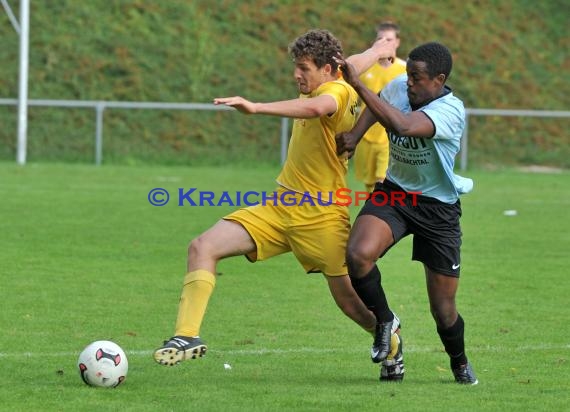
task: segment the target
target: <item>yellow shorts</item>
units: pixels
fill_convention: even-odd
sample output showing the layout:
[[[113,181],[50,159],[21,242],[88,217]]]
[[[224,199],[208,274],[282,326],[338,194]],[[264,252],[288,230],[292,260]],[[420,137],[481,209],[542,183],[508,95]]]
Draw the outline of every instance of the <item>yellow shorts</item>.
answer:
[[[348,274],[345,259],[345,250],[350,229],[350,221],[347,207],[336,205],[320,206],[315,199],[315,205],[306,202],[302,205],[286,206],[279,203],[275,206],[271,200],[265,205],[258,205],[240,209],[223,218],[240,223],[248,232],[255,242],[257,250],[245,256],[252,262],[264,260],[280,254],[292,251],[307,273],[323,273],[330,276],[339,276]],[[297,193],[295,197],[300,200],[303,196]],[[278,195],[286,190],[278,189]]]
[[[359,142],[356,148],[354,159],[355,175],[357,179],[367,185],[374,185],[376,182],[385,178],[388,165],[389,155],[389,145],[387,143],[374,143],[364,139]]]

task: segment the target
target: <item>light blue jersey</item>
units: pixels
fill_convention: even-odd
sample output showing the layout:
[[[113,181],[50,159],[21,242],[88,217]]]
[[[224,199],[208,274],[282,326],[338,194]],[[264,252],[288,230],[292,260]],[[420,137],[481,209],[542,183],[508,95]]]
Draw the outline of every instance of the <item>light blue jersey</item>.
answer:
[[[465,110],[462,101],[453,95],[449,88],[448,93],[432,101],[418,110],[423,111],[432,121],[435,127],[435,135],[431,138],[419,138],[396,135],[392,132],[388,131],[390,146],[390,156],[387,174],[387,179],[398,185],[408,192],[421,192],[422,195],[434,198],[446,203],[452,204],[456,202],[461,194],[471,191],[473,187],[473,180],[459,176],[454,173],[454,159],[460,148],[460,142],[465,125]],[[407,94],[407,75],[403,74],[392,81],[381,92],[381,97],[393,106],[403,112],[408,114],[412,111]]]

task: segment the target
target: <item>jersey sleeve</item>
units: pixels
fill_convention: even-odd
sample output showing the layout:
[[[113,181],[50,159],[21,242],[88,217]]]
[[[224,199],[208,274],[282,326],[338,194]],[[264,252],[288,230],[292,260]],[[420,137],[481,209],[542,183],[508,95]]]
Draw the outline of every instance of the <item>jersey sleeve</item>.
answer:
[[[349,100],[350,93],[348,89],[349,86],[344,82],[336,81],[332,81],[324,84],[319,88],[316,95],[319,96],[324,95],[328,95],[332,97],[335,101],[337,106],[335,113],[343,112]]]
[[[454,99],[446,101],[442,101],[438,99],[421,109],[431,120],[435,127],[434,139],[460,139],[464,128],[465,118],[465,111],[463,105],[459,99]]]

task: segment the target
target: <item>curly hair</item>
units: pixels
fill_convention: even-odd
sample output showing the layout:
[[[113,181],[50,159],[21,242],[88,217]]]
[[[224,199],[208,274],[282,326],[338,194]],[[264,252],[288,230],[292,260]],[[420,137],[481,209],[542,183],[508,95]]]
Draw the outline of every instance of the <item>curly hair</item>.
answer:
[[[320,68],[329,63],[335,72],[338,68],[338,64],[333,60],[333,56],[342,55],[343,51],[340,41],[329,31],[322,29],[313,29],[297,38],[290,44],[288,48],[290,56],[294,59],[306,57],[312,59],[316,66]]]
[[[444,74],[447,80],[448,79],[452,69],[452,57],[450,51],[442,44],[435,42],[429,42],[417,47],[411,51],[408,57],[410,60],[417,61],[421,61],[426,63],[428,74],[431,78],[433,78],[440,74]]]

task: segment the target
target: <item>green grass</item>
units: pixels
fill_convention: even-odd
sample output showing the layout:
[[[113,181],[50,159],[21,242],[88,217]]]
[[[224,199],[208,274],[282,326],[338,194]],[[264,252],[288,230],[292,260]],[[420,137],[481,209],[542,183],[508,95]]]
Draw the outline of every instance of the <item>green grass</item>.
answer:
[[[407,373],[403,384],[379,384],[377,367],[368,360],[370,337],[337,310],[320,275],[307,276],[290,254],[252,265],[240,257],[225,260],[201,333],[211,348],[205,358],[166,369],[153,362],[150,352],[173,332],[177,303],[185,267],[187,242],[234,207],[151,206],[146,199],[149,189],[162,186],[173,194],[178,187],[205,190],[273,190],[277,168],[179,168],[30,164],[24,168],[0,162],[0,299],[3,305],[0,314],[0,410],[13,411],[45,410],[199,411],[353,411],[445,411],[566,410],[570,384],[567,273],[570,226],[567,211],[570,204],[570,173],[535,174],[509,170],[469,172],[477,184],[474,192],[462,198],[464,239],[459,307],[466,322],[467,349],[481,383],[474,388],[455,385],[429,313],[421,265],[410,261],[410,241],[406,239],[383,259],[381,266],[390,303],[402,319]],[[125,349],[131,365],[126,383],[113,391],[84,386],[75,367],[79,352],[91,341],[111,338]],[[517,216],[503,216],[503,210],[517,210]],[[223,363],[232,364],[232,370],[224,370]]]

